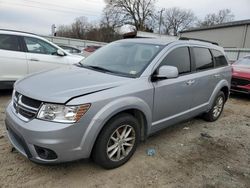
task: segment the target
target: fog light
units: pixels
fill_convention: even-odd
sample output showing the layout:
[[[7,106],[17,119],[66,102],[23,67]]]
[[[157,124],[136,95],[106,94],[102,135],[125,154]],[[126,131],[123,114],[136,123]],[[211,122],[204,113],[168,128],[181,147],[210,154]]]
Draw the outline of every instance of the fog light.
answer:
[[[37,146],[35,146],[35,149],[39,157],[43,159],[49,160],[53,160],[57,158],[57,154],[53,151],[49,149]]]

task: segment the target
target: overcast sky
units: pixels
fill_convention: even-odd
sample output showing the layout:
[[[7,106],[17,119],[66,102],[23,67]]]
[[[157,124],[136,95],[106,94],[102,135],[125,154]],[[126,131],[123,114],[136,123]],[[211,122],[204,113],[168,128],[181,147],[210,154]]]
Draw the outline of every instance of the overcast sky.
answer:
[[[26,31],[42,34],[50,34],[52,24],[56,24],[56,26],[63,24],[71,24],[76,17],[85,16],[92,22],[98,22],[101,16],[105,4],[103,0],[71,0],[67,1],[55,0],[0,0],[0,28],[5,28]],[[156,9],[176,7],[191,9],[199,19],[203,18],[206,14],[216,12],[221,9],[230,8],[235,16],[235,20],[250,19],[250,0],[158,0],[156,4]]]

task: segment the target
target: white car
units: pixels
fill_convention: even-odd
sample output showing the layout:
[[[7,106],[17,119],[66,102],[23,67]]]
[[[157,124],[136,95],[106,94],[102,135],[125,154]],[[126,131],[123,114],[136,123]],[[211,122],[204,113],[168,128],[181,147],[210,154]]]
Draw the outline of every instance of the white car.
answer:
[[[0,30],[0,89],[4,89],[11,88],[13,84],[16,80],[25,76],[25,75],[46,70],[53,69],[58,67],[67,66],[80,62],[84,57],[77,55],[73,55],[64,50],[58,46],[41,37],[34,34],[16,31],[8,30]]]

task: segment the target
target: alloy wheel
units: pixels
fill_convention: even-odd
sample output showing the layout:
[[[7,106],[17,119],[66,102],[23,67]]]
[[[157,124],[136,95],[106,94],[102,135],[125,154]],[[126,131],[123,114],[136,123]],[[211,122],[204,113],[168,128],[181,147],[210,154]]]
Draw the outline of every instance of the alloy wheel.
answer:
[[[213,109],[213,114],[214,118],[216,118],[221,114],[223,107],[224,100],[222,96],[221,96],[217,98],[215,105]]]
[[[135,135],[135,131],[133,127],[129,125],[123,125],[119,127],[111,134],[111,135],[107,144],[107,147],[106,151],[108,156],[110,160],[115,161],[119,161],[123,159],[129,154],[133,147],[134,147],[136,138]]]

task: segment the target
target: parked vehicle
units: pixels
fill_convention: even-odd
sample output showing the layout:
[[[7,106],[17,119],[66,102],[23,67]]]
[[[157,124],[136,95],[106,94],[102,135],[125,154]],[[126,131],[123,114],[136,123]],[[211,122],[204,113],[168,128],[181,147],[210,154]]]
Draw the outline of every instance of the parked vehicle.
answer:
[[[18,79],[28,74],[55,68],[63,66],[68,66],[72,64],[77,63],[84,58],[80,56],[76,56],[72,55],[56,45],[50,42],[45,39],[34,34],[8,30],[0,30],[0,89],[6,89],[12,87],[13,83]]]
[[[29,76],[15,83],[12,100],[6,110],[6,124],[9,140],[17,150],[31,160],[40,163],[56,163],[75,160],[92,156],[95,162],[107,169],[118,167],[127,162],[134,153],[139,142],[146,139],[150,135],[169,126],[202,114],[206,121],[214,121],[219,118],[223,110],[224,104],[228,98],[232,71],[225,58],[223,48],[211,43],[185,39],[172,42],[154,39],[128,39],[110,43],[82,61],[72,69],[59,69]]]
[[[99,49],[100,48],[102,47],[100,46],[96,46],[92,45],[94,46],[86,46],[88,47],[84,48],[84,51],[91,53],[92,53]]]
[[[77,54],[82,55],[83,52],[79,49],[71,46],[61,45],[59,45],[60,47],[69,53],[73,54]]]
[[[247,56],[237,61],[233,64],[232,63],[233,70],[231,86],[231,91],[243,93],[250,94],[250,56]]]
[[[83,49],[83,53],[84,57],[87,57],[93,53],[97,50],[103,46],[87,46],[87,47]]]

